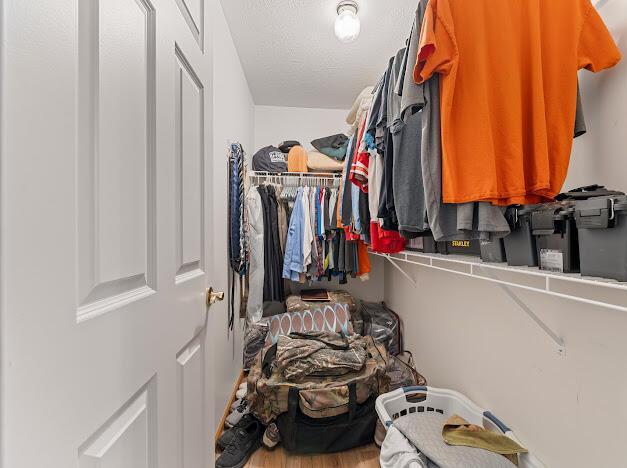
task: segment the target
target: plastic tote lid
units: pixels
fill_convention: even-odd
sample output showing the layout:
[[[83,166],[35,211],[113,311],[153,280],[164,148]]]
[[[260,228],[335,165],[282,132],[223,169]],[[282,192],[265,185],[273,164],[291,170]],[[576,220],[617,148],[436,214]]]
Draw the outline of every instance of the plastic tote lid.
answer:
[[[586,200],[591,198],[624,195],[624,193],[619,191],[609,190],[603,186],[596,184],[594,184],[577,188],[565,193],[561,193],[554,198],[558,201],[565,200]]]
[[[575,218],[578,229],[599,229],[610,228],[615,226],[618,213],[627,211],[627,197],[623,195],[593,198],[586,200],[577,201],[575,209]]]
[[[532,218],[531,225],[534,235],[548,235],[562,229],[562,221],[574,217],[574,202],[570,201],[544,204],[539,206],[532,212],[531,216]]]
[[[535,204],[533,205],[516,205],[508,207],[506,211],[505,216],[509,223],[511,227],[516,227],[520,224],[518,219],[521,217],[529,217],[537,208],[541,206],[540,204]]]

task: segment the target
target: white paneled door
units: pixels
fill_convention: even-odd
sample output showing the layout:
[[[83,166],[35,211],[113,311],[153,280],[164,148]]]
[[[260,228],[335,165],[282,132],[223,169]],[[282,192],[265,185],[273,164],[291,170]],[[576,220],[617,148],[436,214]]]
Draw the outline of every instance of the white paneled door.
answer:
[[[211,100],[212,72],[210,35],[203,34],[208,15],[204,0],[0,0],[2,11],[0,216],[1,220],[1,359],[0,466],[10,468],[206,468],[211,463],[211,356],[207,354],[205,289],[211,285],[212,245],[209,234],[212,220],[211,185],[205,183],[211,174]]]

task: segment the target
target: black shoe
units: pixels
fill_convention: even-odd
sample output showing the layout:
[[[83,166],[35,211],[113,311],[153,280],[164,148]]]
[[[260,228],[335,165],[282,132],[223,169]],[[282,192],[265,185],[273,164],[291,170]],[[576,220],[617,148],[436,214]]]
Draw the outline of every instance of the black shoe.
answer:
[[[235,436],[238,428],[243,428],[247,426],[255,418],[250,414],[245,414],[235,426],[224,431],[217,441],[216,444],[220,450],[224,450],[231,442]]]
[[[255,418],[252,418],[247,424],[235,427],[231,429],[234,433],[231,440],[215,463],[216,468],[242,468],[252,453],[260,447],[263,434],[265,430],[265,426]]]

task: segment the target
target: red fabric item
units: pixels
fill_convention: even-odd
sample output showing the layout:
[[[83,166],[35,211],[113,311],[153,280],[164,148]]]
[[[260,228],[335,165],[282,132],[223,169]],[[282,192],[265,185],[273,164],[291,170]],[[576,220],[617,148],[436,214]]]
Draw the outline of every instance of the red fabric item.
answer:
[[[349,226],[344,226],[343,229],[344,229],[346,241],[358,241],[361,239],[359,234],[354,233]]]
[[[403,251],[406,245],[406,240],[400,236],[399,232],[393,231],[386,231],[380,228],[379,224],[376,222],[371,222],[370,226],[371,242],[371,248],[374,252],[383,253],[397,253]]]
[[[366,124],[366,120],[364,119],[360,126],[358,137],[355,141],[355,156],[352,163],[349,174],[349,180],[360,188],[363,192],[368,193],[368,173],[370,156],[367,151],[359,152],[359,146],[363,138]]]

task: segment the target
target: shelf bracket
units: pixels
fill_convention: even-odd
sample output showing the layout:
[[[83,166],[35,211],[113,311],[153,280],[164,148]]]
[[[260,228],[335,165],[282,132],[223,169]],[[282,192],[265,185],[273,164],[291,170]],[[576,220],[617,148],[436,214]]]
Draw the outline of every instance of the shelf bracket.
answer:
[[[384,257],[401,273],[409,282],[413,284],[417,289],[418,285],[414,278],[413,278],[404,270],[398,264],[389,254],[385,254]]]
[[[549,338],[553,341],[557,348],[557,353],[564,357],[565,353],[565,344],[562,338],[560,337],[544,322],[520,299],[518,295],[514,293],[510,287],[501,283],[496,283],[516,305],[532,319]],[[482,268],[485,274],[495,280],[497,280],[491,272],[489,272],[487,268]]]

